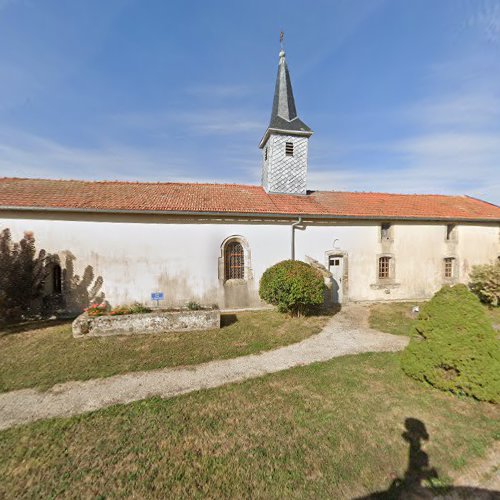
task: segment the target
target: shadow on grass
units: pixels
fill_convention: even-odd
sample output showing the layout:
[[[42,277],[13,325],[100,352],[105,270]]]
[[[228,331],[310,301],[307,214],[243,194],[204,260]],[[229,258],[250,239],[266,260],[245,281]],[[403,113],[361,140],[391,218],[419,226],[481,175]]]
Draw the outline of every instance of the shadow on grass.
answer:
[[[304,316],[314,317],[315,316],[325,316],[332,317],[337,314],[341,311],[341,304],[332,304],[334,305],[323,306],[316,309],[312,310]],[[220,324],[221,328],[227,327],[239,321],[236,313],[221,313],[221,317]],[[290,316],[288,313],[282,313],[283,315]]]
[[[423,441],[429,440],[429,435],[423,422],[414,418],[405,418],[405,431],[402,436],[409,446],[408,455],[408,466],[403,477],[395,479],[387,490],[373,493],[367,496],[358,498],[358,500],[409,499],[424,499],[447,498],[456,500],[469,499],[491,500],[500,498],[500,492],[473,487],[465,487],[443,486],[439,484],[439,476],[437,470],[429,465],[429,456],[422,448]]]
[[[63,319],[59,319],[51,320],[49,319],[28,321],[19,323],[15,323],[0,325],[0,337],[12,334],[23,333],[29,331],[46,328],[63,325],[71,325],[74,318],[67,318]]]
[[[237,322],[238,320],[237,315],[235,314],[221,314],[220,324],[221,328],[223,328],[231,325]]]
[[[315,313],[313,315],[334,316],[340,312],[342,308],[341,304],[331,304],[331,305],[323,307],[320,309]]]

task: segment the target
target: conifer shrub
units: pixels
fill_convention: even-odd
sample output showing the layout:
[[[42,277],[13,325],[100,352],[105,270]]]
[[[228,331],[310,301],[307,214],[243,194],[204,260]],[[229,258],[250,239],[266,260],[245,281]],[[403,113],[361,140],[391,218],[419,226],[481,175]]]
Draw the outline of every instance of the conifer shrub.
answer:
[[[493,264],[489,264],[473,266],[470,276],[469,287],[473,293],[475,293],[481,301],[492,306],[496,307],[500,306],[500,261]]]
[[[422,307],[418,318],[412,330],[410,343],[402,354],[402,367],[405,373],[412,377],[442,390],[457,394],[470,396],[480,400],[498,403],[500,399],[500,347],[494,330],[486,314],[477,297],[469,291],[465,285],[460,284],[452,287],[444,287],[434,295],[432,299]]]
[[[299,316],[310,313],[316,308],[323,303],[324,297],[324,281],[320,272],[308,264],[301,261],[285,260],[274,265],[266,270],[263,275],[260,282],[259,293],[260,297],[265,301],[276,306],[280,312],[287,312],[293,315]]]

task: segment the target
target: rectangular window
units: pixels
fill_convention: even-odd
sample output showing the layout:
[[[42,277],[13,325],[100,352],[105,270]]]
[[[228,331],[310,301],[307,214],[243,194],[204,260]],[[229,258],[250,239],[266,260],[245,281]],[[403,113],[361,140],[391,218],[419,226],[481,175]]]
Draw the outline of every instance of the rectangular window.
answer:
[[[266,146],[264,154],[264,160],[267,161],[268,159],[268,149]]]
[[[381,240],[389,240],[390,238],[390,234],[391,224],[389,223],[382,223],[381,226]]]
[[[292,142],[286,142],[285,145],[285,150],[286,156],[293,156],[294,150],[294,146]]]
[[[388,279],[390,276],[390,257],[385,256],[379,258],[378,274],[378,278],[381,279]]]
[[[453,274],[454,268],[454,258],[445,258],[444,261],[444,277],[449,279],[453,278],[454,272]]]

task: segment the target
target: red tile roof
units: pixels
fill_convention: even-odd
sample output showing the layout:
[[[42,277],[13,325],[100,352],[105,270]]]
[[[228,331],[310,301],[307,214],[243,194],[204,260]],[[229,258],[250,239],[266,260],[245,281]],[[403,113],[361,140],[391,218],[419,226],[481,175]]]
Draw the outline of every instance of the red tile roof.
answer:
[[[238,214],[255,215],[282,215],[351,218],[393,218],[469,220],[483,220],[500,221],[500,207],[474,198],[463,196],[392,194],[381,193],[314,191],[305,196],[295,195],[267,194],[261,186],[229,184],[163,183],[30,179],[10,178],[0,178],[0,208],[63,209],[76,210],[154,212]]]

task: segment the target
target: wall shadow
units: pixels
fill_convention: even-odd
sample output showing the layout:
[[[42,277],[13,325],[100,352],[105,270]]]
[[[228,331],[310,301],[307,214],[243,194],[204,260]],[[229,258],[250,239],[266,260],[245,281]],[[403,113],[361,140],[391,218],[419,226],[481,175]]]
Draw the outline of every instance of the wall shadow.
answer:
[[[387,490],[373,493],[363,497],[358,497],[358,500],[413,499],[424,499],[447,498],[455,500],[468,499],[491,500],[500,498],[500,492],[496,491],[473,487],[451,486],[438,486],[439,477],[437,469],[430,466],[430,460],[428,455],[422,448],[423,442],[430,439],[425,425],[421,420],[413,418],[405,418],[405,430],[402,434],[402,438],[408,443],[408,465],[403,477],[395,479]],[[431,486],[434,480],[437,486]]]
[[[328,303],[324,302],[323,304],[312,308],[307,312],[306,316],[334,316],[340,312],[342,308],[342,305],[337,303]]]
[[[64,269],[58,255],[49,253],[44,249],[37,251],[34,234],[27,231],[19,242],[12,241],[11,231],[7,228],[0,232],[0,320],[3,330],[10,325],[45,319],[54,316],[78,315],[93,302],[100,303],[104,301],[104,293],[102,293],[103,279],[100,275],[96,277],[92,266],[86,266],[81,277],[75,273],[74,256],[70,251],[65,252]]]
[[[81,277],[75,273],[74,266],[75,257],[71,252],[67,252],[62,273],[62,295],[63,307],[67,312],[76,313],[80,313],[92,303],[102,303],[106,297],[102,291],[103,281],[102,275],[96,277],[93,267],[89,265],[86,266]]]

